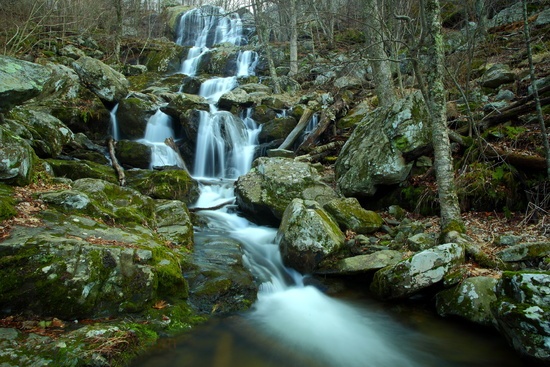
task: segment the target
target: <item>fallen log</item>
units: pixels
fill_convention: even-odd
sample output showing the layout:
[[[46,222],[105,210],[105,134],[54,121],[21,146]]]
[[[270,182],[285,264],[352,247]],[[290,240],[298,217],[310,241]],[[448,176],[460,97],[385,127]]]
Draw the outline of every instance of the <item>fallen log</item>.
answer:
[[[294,142],[299,136],[302,132],[307,126],[310,119],[314,112],[308,108],[306,108],[303,113],[297,125],[291,132],[284,141],[277,149],[288,149]]]
[[[208,210],[215,210],[223,208],[223,207],[234,203],[234,199],[231,199],[211,207],[195,207],[187,209],[191,212],[194,212]]]
[[[335,153],[344,145],[345,141],[336,141],[317,147],[313,149],[307,154],[299,156],[295,158],[296,161],[309,162],[317,162],[328,155],[334,152]]]
[[[543,157],[532,155],[526,155],[519,152],[505,151],[490,144],[484,151],[485,156],[492,158],[498,158],[502,159],[506,162],[521,170],[542,171],[546,171],[546,159]]]
[[[114,168],[117,174],[120,187],[121,186],[125,186],[126,183],[124,169],[119,163],[115,153],[115,146],[116,142],[111,138],[109,138],[108,143],[109,152],[113,168]]]

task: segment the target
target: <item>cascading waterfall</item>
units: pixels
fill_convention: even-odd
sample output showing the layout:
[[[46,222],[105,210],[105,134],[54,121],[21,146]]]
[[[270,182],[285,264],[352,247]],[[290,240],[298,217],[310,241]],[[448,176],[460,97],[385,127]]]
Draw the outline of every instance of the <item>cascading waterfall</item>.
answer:
[[[203,362],[199,366],[270,366],[359,367],[460,366],[443,361],[415,348],[423,344],[424,351],[431,346],[416,333],[398,324],[382,312],[329,297],[313,286],[306,284],[304,276],[284,266],[276,241],[276,229],[256,225],[241,217],[225,206],[217,210],[203,210],[198,212],[218,235],[224,234],[240,242],[244,250],[243,260],[261,283],[257,301],[244,317],[252,339],[268,340],[266,345],[275,346],[277,361],[264,360],[251,364],[238,362],[239,358],[231,359],[231,351],[224,349],[224,359],[212,364],[211,355],[201,356]],[[240,117],[216,109],[215,104],[221,95],[237,85],[236,76],[209,80],[202,85],[200,94],[211,103],[211,112],[201,111],[197,145],[194,177],[200,182],[209,182],[201,186],[201,194],[196,205],[201,208],[216,207],[234,199],[233,182],[250,169],[259,131],[249,109]],[[233,17],[222,18],[223,11],[212,7],[192,10],[181,17],[179,43],[203,49],[221,39],[232,39],[236,45],[241,41],[237,31],[239,22]],[[181,360],[174,356],[138,366],[190,366],[186,362],[191,351],[185,351]],[[239,59],[238,76],[251,75],[255,56],[243,54]],[[224,340],[215,349],[202,354],[220,353],[220,345],[226,345]],[[187,62],[198,56],[190,51]],[[290,355],[301,357],[292,360]]]
[[[255,75],[255,69],[258,63],[259,59],[258,54],[254,51],[248,50],[240,51],[237,58],[237,76],[244,76]]]
[[[119,131],[118,122],[116,114],[118,110],[119,104],[117,103],[110,112],[111,133],[114,140],[116,141],[120,140],[120,135]]]

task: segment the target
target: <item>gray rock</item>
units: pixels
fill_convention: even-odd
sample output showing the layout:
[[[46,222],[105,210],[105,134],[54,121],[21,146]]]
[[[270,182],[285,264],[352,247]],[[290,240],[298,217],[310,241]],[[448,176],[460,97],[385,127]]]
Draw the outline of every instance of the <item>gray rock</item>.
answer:
[[[413,165],[404,158],[404,154],[414,157],[416,151],[430,145],[430,133],[427,125],[429,120],[421,94],[414,93],[403,99],[398,101],[394,105],[387,108],[379,108],[367,115],[364,119],[356,128],[344,146],[335,164],[335,169],[338,186],[345,196],[371,196],[375,194],[378,186],[391,185],[401,182],[406,179]]]
[[[189,211],[185,203],[177,200],[161,200],[155,202],[155,214],[157,222],[157,232],[178,246],[189,247],[193,246],[194,233]]]
[[[497,88],[502,85],[513,82],[515,79],[515,75],[510,69],[508,65],[504,64],[495,64],[486,71],[481,78],[481,86],[489,88]]]
[[[126,97],[128,93],[129,83],[127,79],[121,74],[99,60],[90,57],[84,56],[75,61],[72,66],[78,75],[82,83],[86,86],[102,100],[109,103],[115,103]]]
[[[496,321],[496,325],[499,330],[506,338],[511,346],[523,355],[533,358],[543,364],[550,364],[550,350],[548,346],[550,342],[550,273],[546,272],[533,273],[523,272],[504,272],[502,277],[497,286],[497,299],[492,305],[492,311]]]
[[[494,319],[491,310],[490,303],[496,300],[495,292],[497,280],[490,277],[472,277],[464,280],[458,285],[452,288],[438,293],[436,297],[436,305],[437,311],[440,316],[458,316],[481,325],[490,326],[494,325]]]
[[[118,160],[121,165],[137,168],[148,169],[151,165],[151,159],[152,150],[150,146],[141,143],[136,141],[125,140],[117,141],[115,148],[115,153]]]
[[[518,245],[514,245],[507,248],[496,253],[496,256],[500,258],[503,262],[510,262],[523,261],[543,258],[550,255],[550,242],[535,242],[531,243],[523,243]]]
[[[509,234],[505,234],[500,236],[495,239],[494,244],[498,246],[511,246],[519,244],[522,238],[523,237]]]
[[[338,252],[344,245],[345,238],[338,225],[322,208],[317,202],[308,200],[294,199],[288,206],[284,213],[277,234],[276,242],[278,242],[283,260],[287,265],[303,273],[311,273],[323,259]]]
[[[436,245],[436,239],[434,234],[426,233],[419,233],[412,236],[407,239],[406,244],[412,251],[420,251],[428,249]]]
[[[276,157],[285,158],[294,158],[295,154],[294,151],[290,150],[282,149],[269,149],[267,152],[267,156],[272,158]]]
[[[38,161],[38,158],[29,144],[23,139],[13,134],[0,125],[0,181],[21,186],[29,184],[31,180],[34,168]]]
[[[0,56],[0,111],[9,109],[39,94],[42,90],[44,86],[51,74],[51,70],[44,66],[20,60],[6,56]]]
[[[314,271],[315,274],[327,274],[350,275],[362,274],[381,269],[387,266],[394,265],[402,259],[402,253],[398,251],[388,250],[380,250],[382,251],[377,251],[371,254],[359,255],[351,257],[348,257],[339,261],[333,265],[326,265],[321,264],[319,269]]]
[[[537,18],[534,23],[533,23],[535,27],[540,27],[546,25],[550,23],[550,8],[547,8],[538,14]]]
[[[321,178],[314,166],[303,162],[297,162],[291,159],[283,158],[272,158],[262,157],[254,161],[252,169],[247,174],[240,176],[235,185],[236,200],[241,210],[253,220],[267,222],[281,219],[288,204],[295,198],[300,198],[306,200],[314,200],[323,205],[333,199],[338,197],[337,193],[327,185],[321,182]]]
[[[497,101],[510,101],[514,99],[515,98],[515,94],[511,91],[506,89],[502,89],[501,91],[500,89],[495,99]]]
[[[403,260],[396,264],[382,269],[376,272],[370,287],[371,291],[378,297],[382,299],[393,299],[406,298],[427,288],[443,280],[444,276],[451,271],[457,266],[464,263],[465,251],[463,247],[454,243],[446,243],[418,253],[407,259]]]

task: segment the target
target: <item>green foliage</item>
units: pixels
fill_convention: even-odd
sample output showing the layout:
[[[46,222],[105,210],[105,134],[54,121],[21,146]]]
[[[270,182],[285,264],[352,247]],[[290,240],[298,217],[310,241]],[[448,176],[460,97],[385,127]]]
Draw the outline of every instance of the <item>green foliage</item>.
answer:
[[[344,30],[340,32],[335,35],[335,41],[339,43],[344,43],[349,45],[354,44],[366,43],[366,38],[365,33],[357,29],[350,28]]]

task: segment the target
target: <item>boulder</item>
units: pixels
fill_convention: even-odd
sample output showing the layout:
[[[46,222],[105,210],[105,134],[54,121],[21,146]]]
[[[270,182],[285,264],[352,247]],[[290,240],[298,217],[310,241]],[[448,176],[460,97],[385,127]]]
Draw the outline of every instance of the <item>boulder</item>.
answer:
[[[423,233],[418,233],[406,239],[406,244],[409,249],[413,251],[420,251],[428,249],[432,247],[436,244],[436,239],[434,234],[427,233],[421,232]]]
[[[345,258],[335,263],[335,264],[330,261],[327,263],[321,263],[318,269],[314,271],[315,274],[326,275],[349,275],[366,274],[395,264],[402,260],[403,256],[402,252],[391,250],[381,250],[370,254],[360,255]]]
[[[338,187],[345,196],[371,196],[376,193],[378,186],[393,185],[402,182],[408,176],[412,166],[408,159],[412,159],[421,151],[427,149],[430,145],[430,135],[428,125],[429,118],[420,92],[415,92],[403,99],[397,101],[394,105],[383,108],[378,108],[367,115],[355,129],[341,151],[335,165],[335,170]]]
[[[136,141],[122,140],[116,142],[115,151],[116,156],[118,160],[121,165],[136,168],[146,169],[150,168],[151,162],[151,158],[152,150],[150,146],[141,143]]]
[[[159,102],[150,97],[152,96],[139,93],[132,93],[132,95],[120,101],[116,110],[116,114],[120,135],[126,139],[139,139],[144,137],[147,124],[150,118],[155,114],[159,107]]]
[[[40,93],[51,74],[51,70],[44,66],[6,56],[0,56],[0,89],[0,112],[11,109],[14,106],[18,105],[27,100],[34,97]]]
[[[121,74],[99,60],[88,56],[84,56],[75,61],[72,65],[74,70],[78,75],[82,83],[94,93],[105,103],[109,105],[113,105],[127,96],[128,92],[129,84],[128,80]]]
[[[262,123],[262,128],[258,136],[259,142],[264,143],[280,139],[285,139],[292,131],[297,124],[296,120],[292,117],[280,117],[282,118],[277,118],[263,124]]]
[[[0,181],[10,184],[21,186],[29,184],[31,181],[35,166],[38,160],[38,158],[27,141],[14,134],[0,125]]]
[[[550,255],[550,242],[534,242],[530,243],[521,243],[517,245],[513,245],[506,248],[496,253],[496,256],[505,262],[518,262],[541,259]]]
[[[174,245],[186,248],[192,248],[194,238],[193,225],[191,221],[191,216],[187,207],[182,201],[176,200],[157,200],[155,203],[155,216],[157,224],[156,232],[168,240]]]
[[[168,105],[161,107],[161,111],[174,118],[178,120],[184,120],[181,115],[186,115],[190,110],[205,111],[209,111],[209,104],[205,98],[197,95],[182,93],[180,93],[168,103]]]
[[[465,251],[463,247],[454,243],[446,243],[418,253],[407,259],[403,260],[396,264],[382,269],[376,272],[370,287],[371,291],[380,299],[402,299],[407,298],[439,282],[451,271],[464,262],[465,255]]]
[[[493,326],[494,320],[491,310],[491,302],[496,301],[495,288],[496,290],[497,279],[490,277],[479,276],[465,279],[458,285],[450,289],[439,292],[436,297],[436,305],[437,311],[440,316],[457,316],[478,324],[486,326]]]
[[[310,273],[315,270],[319,263],[328,256],[333,255],[343,248],[344,244],[345,238],[338,225],[322,208],[317,202],[309,200],[295,199],[287,206],[277,233],[276,241],[279,245],[283,260],[286,265],[295,269],[302,273]]]
[[[481,86],[489,88],[497,88],[502,85],[513,82],[515,79],[515,74],[511,71],[509,66],[505,64],[495,64],[488,69],[481,77]]]
[[[195,203],[199,195],[198,183],[191,177],[187,171],[180,169],[169,169],[160,171],[144,170],[134,170],[126,171],[128,186],[133,188],[144,194],[156,199],[179,200],[189,204]]]
[[[550,272],[504,272],[497,286],[496,294],[497,298],[492,304],[492,310],[498,329],[506,338],[511,346],[520,353],[537,361],[543,365],[550,363],[550,350],[549,346],[550,340]]]
[[[273,158],[261,157],[254,161],[252,169],[246,174],[239,177],[235,185],[236,201],[242,211],[254,221],[263,222],[273,222],[281,219],[288,204],[295,198],[307,200],[314,200],[323,205],[333,199],[339,197],[337,193],[327,185],[321,182],[321,177],[315,168],[310,164],[286,158]]]
[[[38,156],[42,158],[55,158],[62,152],[63,148],[73,140],[74,136],[73,132],[57,118],[47,113],[22,106],[11,110],[7,118],[20,126],[12,128],[15,131],[20,130],[20,136],[24,137],[33,148]]]
[[[113,168],[109,166],[96,163],[91,161],[81,160],[71,160],[45,159],[47,163],[56,177],[63,177],[75,180],[86,178],[94,178],[104,180],[113,183],[118,183],[118,178]]]
[[[348,229],[360,234],[367,234],[375,232],[380,229],[383,223],[383,220],[377,212],[363,209],[359,202],[356,198],[336,198],[325,204],[323,207],[337,222],[342,230]]]

